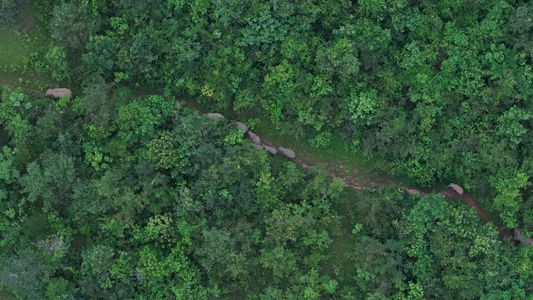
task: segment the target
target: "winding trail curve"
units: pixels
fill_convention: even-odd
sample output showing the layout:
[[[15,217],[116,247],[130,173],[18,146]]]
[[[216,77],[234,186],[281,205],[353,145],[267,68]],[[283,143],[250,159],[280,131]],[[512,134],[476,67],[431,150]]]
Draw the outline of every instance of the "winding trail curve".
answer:
[[[296,153],[296,158],[292,160],[303,168],[307,168],[320,165],[324,166],[328,171],[331,178],[342,178],[347,188],[358,190],[363,190],[371,186],[389,186],[393,183],[398,185],[409,193],[414,194],[418,193],[420,198],[429,194],[419,189],[410,188],[397,184],[392,179],[372,175],[368,176],[357,175],[360,171],[356,168],[347,168],[340,162],[321,162],[310,153],[300,149],[294,149]],[[451,199],[461,199],[467,205],[475,209],[479,217],[492,224],[505,240],[512,240],[512,234],[504,230],[497,224],[492,221],[470,194],[466,192],[461,195],[451,189],[438,193],[444,196],[447,201]],[[259,135],[263,144],[274,147],[278,146],[263,135]],[[189,103],[179,101],[182,105],[196,111],[201,115],[205,114]],[[142,97],[149,94],[140,94],[137,96]]]

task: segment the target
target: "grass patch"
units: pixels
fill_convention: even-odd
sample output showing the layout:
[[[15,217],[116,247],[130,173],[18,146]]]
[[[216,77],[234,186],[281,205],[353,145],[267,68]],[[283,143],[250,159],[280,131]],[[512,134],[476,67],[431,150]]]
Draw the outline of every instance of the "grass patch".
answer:
[[[9,67],[12,65],[23,65],[26,52],[22,42],[22,38],[16,34],[13,30],[0,29],[0,40],[2,41],[0,44],[0,66],[5,67]]]
[[[0,84],[11,85],[17,85],[19,82],[18,78],[21,78],[21,74],[12,71],[13,68],[22,67],[24,64],[24,60],[26,51],[23,42],[22,37],[16,34],[14,30],[11,30],[0,28],[0,40],[2,41],[0,44]]]
[[[50,87],[57,86],[57,82],[37,73],[30,63],[29,57],[31,53],[45,52],[47,45],[47,40],[49,37],[46,27],[39,23],[31,9],[27,9],[23,14],[24,25],[19,30],[0,28],[0,38],[2,42],[0,44],[0,85],[4,85],[42,91]]]

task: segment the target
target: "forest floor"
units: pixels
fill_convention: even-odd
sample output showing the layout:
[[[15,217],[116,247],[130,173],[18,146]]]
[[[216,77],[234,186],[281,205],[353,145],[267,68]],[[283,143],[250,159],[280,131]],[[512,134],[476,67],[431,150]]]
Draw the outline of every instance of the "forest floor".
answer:
[[[38,73],[30,62],[30,55],[44,55],[38,51],[48,44],[50,36],[49,32],[39,26],[33,26],[37,23],[36,18],[32,9],[28,9],[21,17],[21,24],[13,28],[0,27],[0,67],[0,85],[15,87],[23,87],[35,91],[45,86],[50,87],[57,87],[57,82],[48,76]]]

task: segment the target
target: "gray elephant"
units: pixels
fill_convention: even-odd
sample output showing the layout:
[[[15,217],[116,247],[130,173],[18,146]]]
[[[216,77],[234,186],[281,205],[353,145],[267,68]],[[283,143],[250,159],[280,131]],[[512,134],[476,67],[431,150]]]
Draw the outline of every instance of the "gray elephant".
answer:
[[[454,183],[452,183],[447,186],[450,188],[451,188],[459,194],[459,196],[462,196],[464,193],[464,191],[462,187]]]
[[[263,148],[269,152],[270,153],[274,155],[278,153],[278,151],[275,147],[271,147],[267,145],[263,145]]]
[[[72,99],[72,91],[66,88],[59,88],[57,89],[48,89],[45,94],[46,96],[51,98],[58,99],[62,97],[64,95],[68,95],[69,98]]]
[[[218,113],[208,113],[207,116],[208,119],[212,121],[215,121],[213,120],[224,118],[224,116],[222,114]]]
[[[291,159],[294,159],[296,156],[294,151],[283,147],[279,147],[278,149],[280,153],[286,156]]]
[[[244,123],[240,122],[236,122],[236,125],[238,129],[242,129],[244,132],[245,134],[248,130],[248,128]]]
[[[261,141],[260,137],[251,131],[249,131],[247,132],[248,136],[252,142],[256,144],[260,144],[261,142]]]
[[[514,238],[512,238],[516,241],[519,241],[522,245],[530,247],[533,246],[533,237],[531,237],[524,239],[520,228],[515,228],[514,233]]]

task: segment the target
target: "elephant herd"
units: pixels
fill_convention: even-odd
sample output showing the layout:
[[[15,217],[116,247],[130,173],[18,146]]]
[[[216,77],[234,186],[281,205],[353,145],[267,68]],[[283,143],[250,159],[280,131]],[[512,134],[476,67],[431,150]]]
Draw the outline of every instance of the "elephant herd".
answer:
[[[259,150],[264,149],[270,153],[274,155],[279,153],[293,160],[296,156],[294,151],[286,148],[282,147],[275,148],[261,143],[261,138],[256,134],[250,130],[248,128],[244,123],[240,122],[236,122],[236,127],[243,130],[246,137],[250,139],[252,142],[251,146],[254,148]],[[48,97],[55,99],[59,99],[66,94],[72,100],[72,90],[65,88],[58,88],[56,89],[48,89],[45,94]],[[207,118],[212,121],[219,119],[224,118],[223,114],[217,113],[208,113]]]
[[[55,99],[60,99],[62,96],[67,95],[71,100],[72,98],[72,92],[70,89],[64,88],[59,88],[55,89],[48,89],[45,94],[46,97],[54,98]]]
[[[258,150],[264,149],[271,154],[275,155],[279,153],[293,160],[296,156],[293,150],[282,147],[278,147],[278,148],[266,145],[261,143],[261,138],[256,134],[250,130],[248,128],[244,123],[240,122],[235,122],[236,128],[243,130],[246,137],[249,138],[252,142],[251,146]],[[219,113],[208,113],[207,118],[212,121],[225,117]]]

